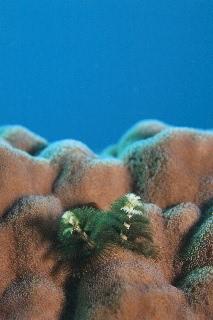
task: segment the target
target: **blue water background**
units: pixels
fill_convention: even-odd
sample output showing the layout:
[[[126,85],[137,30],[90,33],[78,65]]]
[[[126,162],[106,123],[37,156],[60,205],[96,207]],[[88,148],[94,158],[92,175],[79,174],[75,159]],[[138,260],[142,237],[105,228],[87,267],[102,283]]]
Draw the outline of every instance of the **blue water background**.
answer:
[[[213,128],[213,0],[207,0],[155,0],[5,0],[0,3],[0,125],[9,124],[21,124],[51,141],[69,138],[80,140],[96,151],[116,142],[123,133],[136,122],[142,119],[158,119],[173,125],[203,128]]]

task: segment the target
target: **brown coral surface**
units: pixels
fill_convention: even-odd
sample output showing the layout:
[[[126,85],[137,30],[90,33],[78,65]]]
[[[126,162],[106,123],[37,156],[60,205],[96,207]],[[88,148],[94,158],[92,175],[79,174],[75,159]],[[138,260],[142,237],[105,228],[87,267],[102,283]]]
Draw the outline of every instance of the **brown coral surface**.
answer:
[[[106,320],[176,320],[208,320],[213,318],[213,239],[212,235],[213,189],[213,132],[172,127],[158,121],[143,121],[138,123],[125,134],[116,145],[108,147],[101,155],[94,154],[89,148],[80,142],[72,140],[65,140],[50,144],[39,136],[20,126],[6,126],[0,128],[0,259],[0,320]],[[60,219],[65,210],[95,201],[100,209],[108,209],[111,203],[128,192],[135,192],[144,202],[145,213],[150,219],[154,232],[154,241],[159,246],[160,256],[157,262],[120,247],[114,247],[100,260],[88,266],[84,273],[77,277],[72,270],[67,270],[58,260],[58,242],[57,233]]]

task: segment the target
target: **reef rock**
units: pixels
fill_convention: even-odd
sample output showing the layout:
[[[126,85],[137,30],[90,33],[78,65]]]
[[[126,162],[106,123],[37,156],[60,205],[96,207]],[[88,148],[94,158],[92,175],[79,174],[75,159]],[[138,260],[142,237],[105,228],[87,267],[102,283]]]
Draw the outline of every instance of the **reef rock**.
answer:
[[[50,144],[39,136],[20,126],[6,126],[0,128],[0,273],[0,320],[7,320],[130,320],[192,320],[212,320],[213,310],[213,230],[212,226],[213,214],[213,132],[172,127],[158,121],[143,121],[138,123],[125,134],[116,145],[108,147],[100,156],[92,152],[86,145],[74,140],[65,140]],[[160,250],[160,256],[157,262],[120,247],[114,247],[96,263],[92,263],[79,278],[74,272],[63,267],[57,257],[58,240],[57,235],[59,222],[65,210],[94,201],[100,209],[108,209],[111,203],[128,192],[133,192],[141,197],[144,203],[144,211],[152,223],[154,241]]]

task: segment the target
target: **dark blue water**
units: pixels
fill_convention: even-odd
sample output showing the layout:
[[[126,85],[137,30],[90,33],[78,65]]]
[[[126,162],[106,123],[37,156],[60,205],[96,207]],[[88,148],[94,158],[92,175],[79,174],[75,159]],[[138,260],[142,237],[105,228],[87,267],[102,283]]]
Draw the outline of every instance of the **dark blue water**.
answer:
[[[207,128],[213,127],[213,0],[181,0],[175,1],[161,0],[19,0],[0,1],[0,124],[21,124],[51,141],[67,138],[72,138],[83,141],[92,149],[99,150],[116,141],[125,130],[141,119],[156,118],[173,125]]]

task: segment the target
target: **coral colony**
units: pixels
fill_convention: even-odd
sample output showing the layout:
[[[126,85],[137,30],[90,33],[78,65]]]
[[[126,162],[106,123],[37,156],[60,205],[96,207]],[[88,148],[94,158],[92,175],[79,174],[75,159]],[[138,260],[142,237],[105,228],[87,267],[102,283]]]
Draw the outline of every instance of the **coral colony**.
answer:
[[[211,320],[213,312],[213,190],[213,132],[193,129],[172,127],[158,121],[141,121],[127,131],[116,144],[108,147],[100,155],[96,154],[81,142],[70,139],[49,143],[43,138],[20,126],[8,126],[0,127],[0,247],[0,320],[160,320]]]

